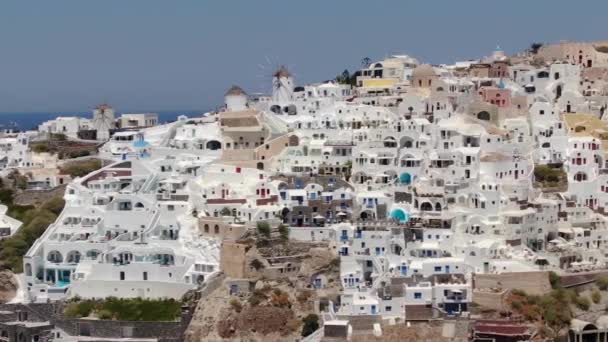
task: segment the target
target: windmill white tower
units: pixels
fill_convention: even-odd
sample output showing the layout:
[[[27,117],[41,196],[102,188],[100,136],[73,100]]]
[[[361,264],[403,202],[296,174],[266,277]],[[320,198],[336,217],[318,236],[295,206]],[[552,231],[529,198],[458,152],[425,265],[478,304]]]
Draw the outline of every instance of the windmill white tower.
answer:
[[[273,102],[277,103],[281,105],[287,104],[291,102],[293,98],[294,86],[293,78],[291,74],[285,66],[281,66],[273,75],[272,84],[273,82],[272,96]]]
[[[93,113],[92,125],[96,132],[96,139],[100,141],[105,141],[109,140],[110,136],[110,129],[114,128],[114,121],[115,121],[113,108],[106,104],[102,104],[97,106]]]
[[[248,99],[247,95],[243,89],[238,86],[234,85],[225,93],[225,103],[227,111],[241,111],[247,109],[247,105]]]

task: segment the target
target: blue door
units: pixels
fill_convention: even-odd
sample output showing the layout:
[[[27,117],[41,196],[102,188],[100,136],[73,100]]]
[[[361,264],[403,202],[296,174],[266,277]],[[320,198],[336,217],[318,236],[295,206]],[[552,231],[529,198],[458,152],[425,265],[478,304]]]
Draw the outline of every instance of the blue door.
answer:
[[[450,266],[448,265],[445,266],[446,273],[450,273]]]
[[[373,305],[371,307],[371,314],[376,314],[377,312],[376,307],[377,306]]]

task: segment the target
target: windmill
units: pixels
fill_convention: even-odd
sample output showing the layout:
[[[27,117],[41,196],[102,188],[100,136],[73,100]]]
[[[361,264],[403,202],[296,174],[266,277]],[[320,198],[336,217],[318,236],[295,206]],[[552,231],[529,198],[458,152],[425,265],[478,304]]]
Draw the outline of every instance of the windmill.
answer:
[[[112,107],[106,104],[101,104],[94,110],[92,122],[93,129],[95,129],[97,133],[97,140],[104,141],[109,140],[110,136],[110,131],[114,126],[114,111]]]
[[[294,67],[292,65],[288,65],[278,62],[276,58],[265,56],[265,60],[264,63],[260,63],[257,65],[259,70],[257,77],[259,79],[260,83],[258,91],[262,93],[267,93],[269,83],[271,86],[272,93],[281,88],[286,84],[280,84],[275,83],[276,76],[287,73],[293,80],[294,74],[292,71]]]
[[[292,74],[290,73],[288,69],[285,65],[281,65],[273,74],[272,85],[272,95],[273,101],[280,104],[284,104],[289,103],[293,99],[294,85]]]

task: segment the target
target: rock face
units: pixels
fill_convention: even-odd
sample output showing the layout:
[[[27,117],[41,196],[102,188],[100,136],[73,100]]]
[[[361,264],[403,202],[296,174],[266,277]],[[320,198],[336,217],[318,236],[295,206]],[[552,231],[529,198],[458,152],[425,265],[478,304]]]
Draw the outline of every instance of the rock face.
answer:
[[[260,335],[265,336],[271,334],[278,334],[282,336],[287,336],[293,332],[289,324],[294,315],[293,311],[289,309],[269,306],[259,306],[247,308],[238,314],[231,313],[218,322],[217,327],[218,335],[223,338],[227,338],[244,337],[241,335]]]
[[[6,303],[14,298],[16,294],[18,288],[18,284],[12,272],[8,270],[3,270],[5,271],[0,271],[0,303]]]
[[[263,260],[263,266],[268,267],[267,258],[292,257],[302,267],[288,276],[269,278],[255,272],[246,272],[249,277],[226,277],[226,281],[211,292],[202,295],[185,335],[185,342],[214,341],[229,341],[272,342],[297,341],[301,339],[302,319],[312,313],[316,313],[319,293],[329,298],[337,296],[339,288],[339,263],[334,249],[319,243],[312,244],[308,243],[280,242],[259,248],[253,243],[247,244],[243,241],[242,246],[248,245],[248,249],[235,248],[231,253],[247,254],[247,258],[230,258],[230,265],[236,270],[248,269],[252,259]],[[250,283],[249,291],[230,294],[230,281],[245,281]],[[323,289],[313,290],[311,283],[312,276],[322,275],[326,283]]]

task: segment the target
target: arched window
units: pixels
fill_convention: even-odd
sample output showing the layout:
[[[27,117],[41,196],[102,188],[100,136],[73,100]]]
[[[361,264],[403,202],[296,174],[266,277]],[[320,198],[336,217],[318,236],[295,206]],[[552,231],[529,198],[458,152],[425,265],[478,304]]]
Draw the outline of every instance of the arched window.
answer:
[[[480,120],[489,121],[491,117],[490,118],[490,113],[486,111],[482,111],[477,114],[477,118]]]
[[[49,252],[47,256],[47,260],[50,262],[56,263],[60,263],[63,262],[63,257],[61,253],[58,251],[54,250],[50,252]]]
[[[214,228],[214,232],[215,234],[219,234],[220,230],[220,229],[218,225],[215,225]]]
[[[80,252],[76,251],[70,251],[67,255],[67,263],[79,263],[81,258],[81,256]]]
[[[433,208],[432,204],[428,202],[425,202],[421,204],[420,209],[422,211],[432,211],[433,209]]]
[[[270,111],[276,114],[281,114],[281,107],[277,105],[274,105],[270,107]]]
[[[221,149],[221,144],[219,141],[215,140],[211,140],[206,143],[206,148],[210,150],[216,150]]]
[[[209,233],[209,226],[208,224],[204,224],[204,233]]]

